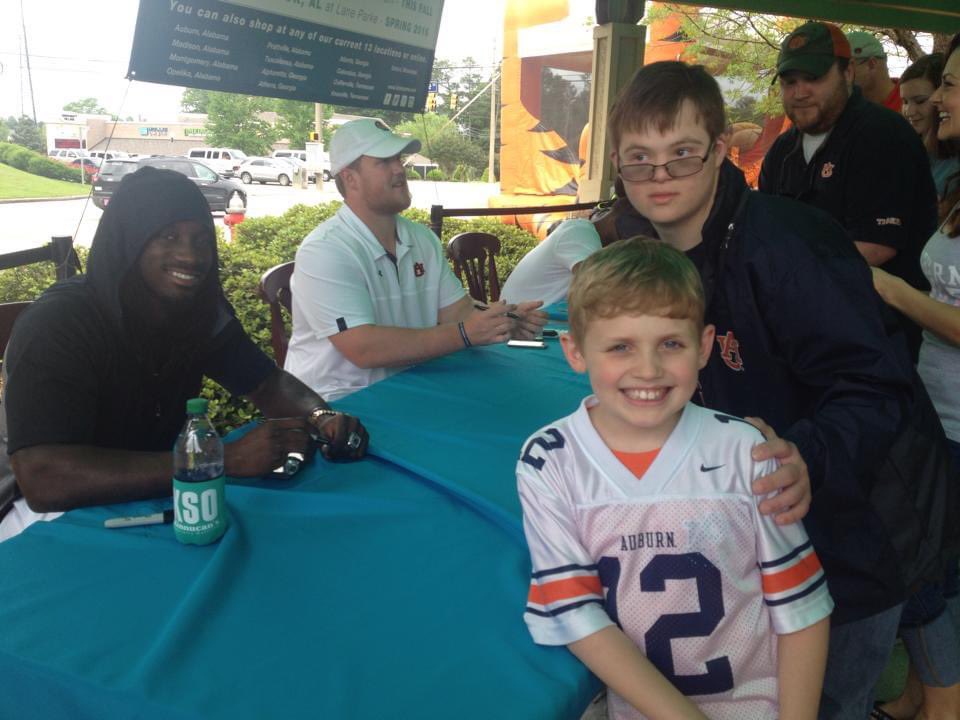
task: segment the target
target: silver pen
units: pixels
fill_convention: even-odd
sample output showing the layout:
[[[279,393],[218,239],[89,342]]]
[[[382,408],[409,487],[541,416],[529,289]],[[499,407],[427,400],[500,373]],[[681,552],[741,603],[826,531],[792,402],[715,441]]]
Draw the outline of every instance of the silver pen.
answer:
[[[109,518],[104,521],[104,527],[112,529],[142,526],[160,524],[171,524],[174,519],[174,511],[171,509],[147,515],[135,516],[124,516]]]

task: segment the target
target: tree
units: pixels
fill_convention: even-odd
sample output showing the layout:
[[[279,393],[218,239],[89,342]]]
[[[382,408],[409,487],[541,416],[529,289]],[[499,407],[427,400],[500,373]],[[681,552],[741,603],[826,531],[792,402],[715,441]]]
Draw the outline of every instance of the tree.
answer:
[[[315,107],[313,103],[284,99],[273,100],[273,106],[278,115],[278,121],[276,127],[276,132],[278,139],[286,139],[290,141],[290,147],[294,149],[303,149],[311,131],[315,129]]]
[[[0,119],[0,142],[8,142],[10,135],[10,127],[4,119]]]
[[[456,123],[462,135],[470,139],[483,151],[487,151],[489,141],[490,119],[490,89],[485,89],[490,82],[492,69],[481,66],[470,56],[459,61],[437,60],[434,66],[433,79],[438,82],[442,102],[437,109],[440,114],[451,117],[457,113],[449,107],[450,95],[456,94],[458,98],[458,109],[464,109],[472,99],[480,97],[457,117]]]
[[[207,102],[206,141],[208,145],[238,148],[248,154],[255,155],[267,155],[277,138],[276,130],[266,121],[260,118],[259,114],[270,109],[270,100],[265,98],[228,93],[212,92]]]
[[[757,108],[757,99],[749,94],[741,97],[735,102],[728,107],[728,118],[731,123],[740,122],[750,122],[762,126],[764,122],[764,118]]]
[[[684,53],[686,57],[709,68],[716,75],[722,75],[735,81],[732,85],[724,88],[727,99],[732,105],[748,94],[758,98],[757,108],[762,114],[773,115],[783,113],[779,94],[771,91],[780,43],[788,33],[806,21],[802,19],[758,14],[745,10],[720,9],[663,3],[650,11],[649,20],[675,13],[682,18],[681,32],[693,42]],[[908,30],[889,28],[878,29],[840,25],[844,31],[861,29],[875,32],[881,39],[886,38],[889,52],[901,52],[912,61],[924,54],[918,39],[918,33]],[[934,34],[934,49],[945,48],[950,38],[942,34]]]
[[[448,124],[448,118],[438,114],[422,114],[412,121],[395,126],[394,131],[400,134],[415,137],[421,141],[422,147],[421,153],[440,166],[447,177],[451,176],[458,165],[473,167],[478,175],[486,166],[486,153],[474,143],[462,136],[454,124]]]
[[[571,154],[567,162],[578,163],[578,152],[581,132],[589,117],[590,79],[588,74],[551,69],[544,72],[542,79],[541,110],[540,117],[544,125],[558,134],[564,139]]]
[[[23,115],[19,118],[14,120],[10,123],[10,142],[17,144],[40,153],[46,154],[46,144],[43,135],[43,129],[42,124],[37,124],[29,116]]]
[[[62,110],[83,114],[98,115],[109,114],[107,110],[101,106],[95,98],[91,97],[73,101],[64,105]]]
[[[184,112],[193,113],[207,114],[210,100],[214,92],[208,90],[193,88],[184,89],[181,99],[181,107]]]
[[[428,143],[424,145],[422,152],[439,165],[446,177],[451,177],[458,165],[462,165],[473,168],[478,175],[486,167],[487,157],[483,150],[466,138],[453,132],[445,132],[430,139]]]

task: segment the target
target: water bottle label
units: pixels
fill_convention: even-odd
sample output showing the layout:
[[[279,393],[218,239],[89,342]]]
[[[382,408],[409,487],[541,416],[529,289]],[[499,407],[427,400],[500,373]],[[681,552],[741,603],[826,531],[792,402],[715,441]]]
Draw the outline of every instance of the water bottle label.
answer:
[[[203,545],[215,542],[223,535],[228,525],[227,510],[225,500],[225,483],[224,476],[201,482],[186,482],[173,478],[174,533],[181,543]]]

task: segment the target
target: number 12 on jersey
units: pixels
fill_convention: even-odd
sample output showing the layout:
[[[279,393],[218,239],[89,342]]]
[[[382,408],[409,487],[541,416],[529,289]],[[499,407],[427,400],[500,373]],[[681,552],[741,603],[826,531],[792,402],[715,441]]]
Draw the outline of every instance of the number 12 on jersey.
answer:
[[[706,672],[694,675],[676,674],[671,642],[675,638],[709,637],[725,615],[720,570],[699,552],[680,554],[657,554],[639,573],[640,592],[666,592],[666,580],[693,580],[695,584],[700,608],[698,612],[662,614],[643,635],[647,657],[679,691],[686,695],[702,695],[726,692],[734,687],[731,664],[726,655],[705,661]],[[618,589],[621,585],[621,567],[619,558],[603,556],[598,563],[598,575],[607,591],[606,600],[607,613],[614,622],[620,625],[617,607]]]

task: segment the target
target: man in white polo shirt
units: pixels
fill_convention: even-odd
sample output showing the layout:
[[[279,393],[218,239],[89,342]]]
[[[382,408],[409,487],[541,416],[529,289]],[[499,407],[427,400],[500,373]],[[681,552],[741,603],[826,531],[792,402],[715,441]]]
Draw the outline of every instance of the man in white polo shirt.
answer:
[[[429,229],[397,215],[412,203],[400,155],[420,150],[420,141],[394,135],[382,121],[365,117],[345,123],[332,138],[330,149],[331,171],[345,204],[334,216],[311,231],[298,250],[292,282],[293,331],[284,368],[330,401],[348,395],[413,364],[472,346],[503,342],[511,337],[532,338],[547,321],[538,301],[512,306],[498,301],[479,311],[449,267],[439,241]]]

